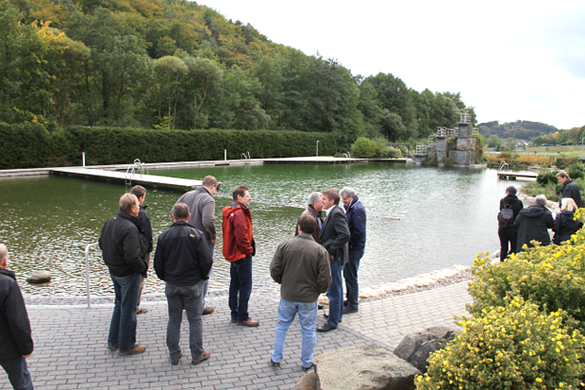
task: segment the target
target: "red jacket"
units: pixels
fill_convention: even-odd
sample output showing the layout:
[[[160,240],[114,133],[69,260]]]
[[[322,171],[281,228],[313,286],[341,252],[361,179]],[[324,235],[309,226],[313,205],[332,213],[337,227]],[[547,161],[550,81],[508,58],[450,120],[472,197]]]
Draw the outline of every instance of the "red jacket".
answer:
[[[249,209],[239,202],[233,201],[231,205],[222,209],[223,217],[222,232],[223,230],[223,256],[230,262],[238,261],[253,253],[253,249],[252,245],[253,235],[251,213]]]

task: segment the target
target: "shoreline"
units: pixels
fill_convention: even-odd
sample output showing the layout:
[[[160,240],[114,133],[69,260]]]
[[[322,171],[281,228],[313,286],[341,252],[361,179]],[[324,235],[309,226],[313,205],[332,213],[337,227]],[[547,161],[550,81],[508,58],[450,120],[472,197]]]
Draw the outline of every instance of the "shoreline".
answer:
[[[383,299],[395,296],[412,294],[428,290],[436,289],[455,284],[469,281],[471,274],[471,267],[457,265],[448,268],[427,273],[417,276],[378,286],[367,287],[360,291],[360,302],[365,302]],[[27,306],[76,306],[78,305],[87,306],[87,296],[41,296],[29,294],[23,294],[24,299]],[[166,297],[164,293],[151,293],[142,296],[142,302],[166,302]],[[114,295],[109,296],[91,296],[91,305],[114,304]],[[210,299],[217,297],[228,297],[228,290],[209,289],[207,297]],[[267,296],[277,299],[280,294],[258,293],[254,293],[254,295]],[[319,299],[319,303],[327,304],[327,299],[323,293]]]

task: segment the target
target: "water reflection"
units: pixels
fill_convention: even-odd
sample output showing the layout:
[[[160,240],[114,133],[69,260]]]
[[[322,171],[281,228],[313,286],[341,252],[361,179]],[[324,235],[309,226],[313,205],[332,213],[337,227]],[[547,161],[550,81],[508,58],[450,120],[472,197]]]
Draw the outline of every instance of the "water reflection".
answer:
[[[347,185],[355,188],[367,211],[367,246],[360,270],[360,282],[366,286],[377,285],[451,266],[455,264],[471,265],[477,252],[498,249],[496,216],[499,200],[509,182],[498,181],[494,170],[473,170],[458,168],[417,168],[391,164],[360,164],[356,165],[292,165],[233,167],[156,171],[159,175],[196,179],[211,174],[224,183],[216,195],[216,221],[220,236],[216,245],[215,262],[210,289],[225,290],[229,284],[229,265],[221,254],[221,208],[231,203],[231,191],[238,183],[247,185],[253,198],[251,205],[258,254],[254,259],[254,291],[276,293],[279,286],[271,281],[268,268],[276,246],[283,240],[292,237],[295,224],[310,192],[342,187]],[[16,271],[24,292],[39,295],[83,295],[85,291],[84,247],[97,241],[104,221],[117,212],[117,202],[125,187],[119,184],[74,178],[51,177],[0,179],[0,242],[6,243],[10,253],[10,268]],[[170,225],[170,209],[182,192],[176,191],[148,189],[145,205],[151,217],[155,238]],[[90,262],[92,295],[113,295],[108,273],[98,250],[92,250]],[[51,270],[53,281],[45,286],[30,286],[23,280],[34,269]],[[145,293],[163,293],[163,285],[151,269],[145,287]]]

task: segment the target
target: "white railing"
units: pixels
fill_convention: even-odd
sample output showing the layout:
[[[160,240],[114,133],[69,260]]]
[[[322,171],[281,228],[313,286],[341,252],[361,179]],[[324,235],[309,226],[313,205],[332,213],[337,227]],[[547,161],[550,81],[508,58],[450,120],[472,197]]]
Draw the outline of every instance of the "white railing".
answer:
[[[86,280],[87,302],[87,307],[89,308],[91,307],[90,292],[90,286],[89,265],[89,250],[93,247],[99,246],[98,245],[97,241],[96,243],[90,244],[86,246],[85,251],[85,260],[86,276]]]
[[[460,123],[471,123],[471,114],[467,113],[461,113],[460,118]]]
[[[125,176],[125,186],[131,188],[132,186],[132,180],[137,171],[138,171],[140,175],[144,175],[144,169],[145,163],[141,162],[139,159],[135,159],[132,165],[128,166]]]
[[[420,155],[427,155],[428,153],[428,146],[426,145],[416,145],[415,154]]]

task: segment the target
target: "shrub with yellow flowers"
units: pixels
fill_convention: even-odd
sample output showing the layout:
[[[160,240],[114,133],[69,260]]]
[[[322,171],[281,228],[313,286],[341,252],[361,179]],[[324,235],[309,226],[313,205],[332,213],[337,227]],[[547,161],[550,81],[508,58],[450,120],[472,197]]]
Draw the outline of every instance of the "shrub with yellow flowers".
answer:
[[[585,233],[583,228],[573,236],[573,242],[566,242],[561,245],[537,246],[526,251],[510,257],[504,262],[499,264],[492,264],[490,257],[481,254],[475,259],[469,291],[475,303],[467,308],[473,316],[481,315],[484,310],[494,306],[504,306],[504,299],[508,296],[521,296],[526,300],[538,305],[541,310],[548,312],[562,309],[578,321],[578,325],[581,331],[585,331]]]
[[[446,349],[437,351],[430,356],[428,369],[425,374],[417,377],[415,381],[418,390],[442,389],[449,390],[498,389],[577,389],[580,383],[579,379],[585,371],[582,362],[584,352],[582,335],[571,323],[568,327],[566,322],[575,321],[562,310],[546,313],[541,311],[538,305],[524,301],[523,297],[505,298],[504,305],[483,309],[479,316],[471,318],[462,317],[459,322],[463,327],[463,332],[447,345]]]

